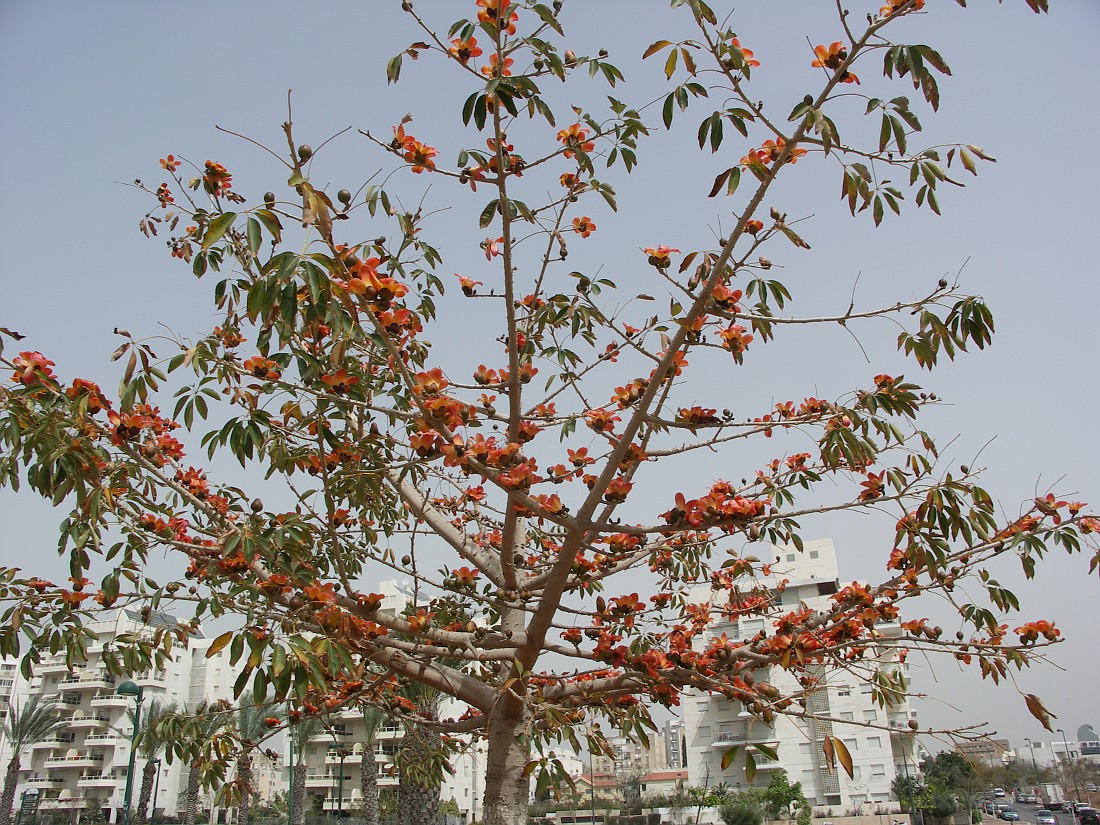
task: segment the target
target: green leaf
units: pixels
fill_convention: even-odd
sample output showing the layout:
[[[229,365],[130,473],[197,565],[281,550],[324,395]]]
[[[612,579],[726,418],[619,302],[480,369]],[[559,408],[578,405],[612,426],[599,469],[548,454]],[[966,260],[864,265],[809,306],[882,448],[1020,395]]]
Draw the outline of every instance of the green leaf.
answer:
[[[261,230],[261,225],[257,219],[250,217],[247,222],[246,230],[249,248],[254,256],[258,255],[262,241]]]
[[[745,758],[745,774],[747,782],[751,784],[757,773],[757,767],[755,758],[751,752],[746,751]]]
[[[204,236],[201,248],[204,252],[221,239],[232,225],[236,217],[236,213],[230,212],[226,212],[219,215],[211,221]]]
[[[666,79],[671,79],[676,69],[678,57],[678,53],[677,50],[673,49],[666,61],[664,69],[666,75]]]
[[[533,9],[543,22],[551,28],[560,36],[565,35],[553,12],[548,8],[541,4],[534,4]]]
[[[494,216],[499,208],[499,199],[494,199],[488,203],[482,212],[479,218],[479,228],[485,229],[491,223]]]

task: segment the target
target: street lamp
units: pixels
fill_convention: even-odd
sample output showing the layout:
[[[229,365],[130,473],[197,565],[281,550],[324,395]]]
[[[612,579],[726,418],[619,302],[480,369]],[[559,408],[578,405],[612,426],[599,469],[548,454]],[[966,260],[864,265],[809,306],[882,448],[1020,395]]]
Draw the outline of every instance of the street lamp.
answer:
[[[1036,774],[1036,781],[1038,781],[1038,774],[1037,765],[1034,753],[1034,748],[1032,740],[1029,738],[1025,737],[1024,740],[1028,745],[1031,757],[1033,764],[1033,769]]]
[[[124,796],[123,825],[130,825],[130,813],[136,757],[136,741],[139,729],[141,707],[143,699],[143,688],[132,681],[128,680],[119,685],[116,690],[116,694],[125,697],[135,697],[134,721],[130,745],[130,752]]]
[[[1057,732],[1061,733],[1064,745],[1064,756],[1067,766],[1070,770],[1073,780],[1076,799],[1077,803],[1081,801],[1081,796],[1077,781],[1076,771],[1074,766],[1069,761],[1069,754],[1068,743],[1063,729],[1057,729]]]

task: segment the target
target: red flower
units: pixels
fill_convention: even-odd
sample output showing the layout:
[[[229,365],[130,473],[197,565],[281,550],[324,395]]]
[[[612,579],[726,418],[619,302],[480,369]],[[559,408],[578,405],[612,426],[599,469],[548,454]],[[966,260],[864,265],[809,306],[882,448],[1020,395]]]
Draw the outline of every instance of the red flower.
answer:
[[[207,159],[203,177],[204,190],[215,196],[225,195],[230,190],[232,177],[225,166]]]
[[[811,62],[811,66],[829,69],[835,72],[848,59],[848,51],[842,42],[838,41],[827,46],[819,45],[814,48],[816,59]],[[857,76],[845,70],[837,77],[841,82],[860,84]]]
[[[175,172],[181,165],[180,161],[176,160],[172,154],[170,154],[165,158],[160,159],[161,167],[170,172]]]
[[[910,0],[888,0],[888,2],[880,8],[879,13],[881,17],[888,17],[894,14],[902,7],[908,4]],[[909,11],[918,11],[923,9],[925,0],[912,0],[912,5]]]
[[[665,245],[661,245],[655,248],[646,248],[642,251],[648,256],[648,262],[653,266],[662,271],[666,269],[670,266],[670,253],[675,252],[680,252],[680,250],[675,248],[671,248]]]
[[[476,287],[483,284],[483,282],[473,280],[467,277],[456,274],[455,276],[459,279],[461,290],[465,296],[470,297],[476,295]]]
[[[43,379],[53,378],[53,371],[49,368],[56,364],[37,351],[32,352],[27,351],[19,354],[13,361],[16,368],[13,379],[28,386],[38,383],[44,383]]]
[[[510,57],[505,57],[501,65],[498,53],[492,53],[489,59],[489,63],[481,67],[480,72],[488,77],[507,77],[511,76],[511,67],[515,61]]]
[[[596,228],[595,223],[587,216],[573,218],[573,223],[574,231],[580,234],[582,238],[587,238]]]
[[[595,148],[595,143],[587,139],[587,132],[578,122],[558,132],[557,138],[565,147],[564,156],[571,159],[577,151],[590,152]],[[561,181],[565,186],[565,179]]]
[[[482,49],[478,46],[476,38],[471,38],[468,40],[454,39],[448,51],[456,59],[465,64],[472,58],[481,56],[483,53]]]
[[[500,254],[499,244],[503,242],[505,238],[501,237],[494,240],[488,237],[479,244],[485,253],[486,259],[491,261],[492,258]]]
[[[508,10],[512,0],[477,0],[476,4],[479,8],[478,15],[478,20],[483,23],[487,23],[510,34],[516,34],[515,24],[518,19],[518,14],[513,10],[510,14]]]
[[[751,67],[758,67],[761,65],[759,60],[755,59],[753,51],[741,47],[738,39],[735,37],[731,39],[730,46],[740,52],[743,58],[744,64]]]

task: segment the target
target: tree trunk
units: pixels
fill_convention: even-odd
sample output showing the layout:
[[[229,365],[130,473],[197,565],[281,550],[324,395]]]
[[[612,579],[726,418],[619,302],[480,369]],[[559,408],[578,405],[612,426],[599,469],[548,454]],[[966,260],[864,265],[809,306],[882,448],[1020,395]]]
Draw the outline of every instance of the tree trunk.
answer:
[[[291,825],[303,825],[305,813],[307,765],[300,761],[292,767],[293,807],[290,813]]]
[[[522,773],[530,755],[522,736],[525,726],[524,710],[514,716],[505,715],[502,709],[491,714],[487,728],[487,752],[482,825],[526,825],[530,780]]]
[[[238,758],[237,771],[237,777],[240,787],[240,798],[238,809],[237,825],[249,825],[250,819],[250,810],[253,792],[253,782],[251,761],[252,755],[250,750],[245,749]]]
[[[440,799],[440,777],[435,776],[434,763],[438,761],[441,744],[439,733],[414,725],[407,725],[405,734],[406,764],[408,769],[402,771],[398,791],[398,825],[437,825]]]
[[[196,762],[191,765],[189,769],[185,795],[185,805],[183,817],[183,825],[195,825],[200,787],[200,765]]]
[[[378,766],[376,760],[375,743],[364,743],[361,758],[361,777],[360,786],[362,801],[364,825],[378,825],[379,813],[379,805],[377,781]]]
[[[134,825],[145,825],[148,815],[148,810],[155,778],[158,767],[154,760],[147,760],[144,767],[138,805],[134,817]]]
[[[19,767],[19,756],[18,751],[12,756],[5,774],[2,796],[0,796],[0,825],[9,825],[12,821],[12,812],[15,796]]]

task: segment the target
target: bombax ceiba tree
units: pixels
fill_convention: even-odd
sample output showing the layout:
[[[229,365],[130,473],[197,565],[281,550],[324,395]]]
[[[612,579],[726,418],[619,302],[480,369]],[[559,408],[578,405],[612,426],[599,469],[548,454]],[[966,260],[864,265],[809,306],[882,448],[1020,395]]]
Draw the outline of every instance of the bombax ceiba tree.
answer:
[[[767,388],[769,373],[753,370],[754,356],[813,323],[824,336],[884,317],[901,325],[898,346],[918,371],[990,342],[994,322],[985,304],[945,280],[890,306],[821,313],[775,276],[812,259],[793,189],[777,184],[816,167],[836,169],[846,209],[874,225],[912,208],[938,211],[943,184],[957,184],[991,158],[977,145],[921,146],[921,120],[934,114],[948,64],[933,46],[906,42],[907,18],[929,12],[916,0],[838,14],[828,30],[809,32],[784,24],[807,48],[796,95],[762,104],[753,82],[770,68],[736,18],[696,0],[673,2],[693,33],[675,42],[655,31],[638,72],[663,65],[667,89],[640,101],[609,56],[571,51],[563,5],[479,0],[448,29],[404,3],[416,40],[386,65],[390,82],[406,72],[454,72],[467,91],[455,101],[452,132],[432,134],[412,117],[356,133],[364,151],[394,167],[384,181],[328,192],[319,184],[341,174],[303,140],[289,114],[271,156],[273,190],[258,197],[238,192],[226,165],[167,156],[142,228],[213,285],[217,327],[166,346],[126,335],[116,355],[126,369],[115,399],[90,379],[60,377],[47,351],[4,340],[3,477],[72,510],[61,525],[73,577],[64,585],[5,569],[3,652],[23,655],[28,669],[52,648],[79,658],[88,643],[82,627],[99,607],[171,608],[194,622],[235,612],[244,620],[215,641],[241,668],[236,690],[291,703],[289,719],[367,704],[451,738],[462,733],[486,740],[483,812],[488,825],[522,824],[530,785],[564,778],[554,750],[585,737],[597,749],[606,730],[642,731],[651,703],[675,706],[686,689],[723,694],[759,717],[807,713],[805,696],[830,667],[862,668],[883,702],[907,692],[891,663],[915,649],[951,655],[996,681],[1059,637],[1051,622],[1029,616],[986,569],[994,556],[1017,556],[1028,573],[1049,549],[1095,552],[1098,522],[1083,505],[1048,495],[1004,515],[968,468],[944,468],[917,419],[936,397],[901,375],[877,374],[831,399],[800,396],[737,413],[725,411],[726,386]],[[878,578],[839,588],[823,611],[784,605],[763,585],[776,544],[798,551],[820,512],[893,512],[897,530],[883,543]],[[643,142],[665,131],[712,164],[700,179],[677,176],[676,192],[723,230],[707,245],[657,235],[636,246],[599,245],[618,213],[613,181],[647,175]],[[113,667],[137,669],[185,640],[188,624],[111,647]],[[948,638],[905,604],[965,584],[968,599],[949,598],[965,631]],[[417,594],[405,611],[387,611],[371,583],[389,574],[408,580]],[[420,707],[402,694],[413,681],[467,705],[456,717]],[[231,486],[200,466],[220,454],[234,457],[255,480],[255,490]],[[766,617],[763,630],[740,640],[706,633],[713,618]],[[179,580],[155,582],[141,572],[153,552],[181,559]],[[766,668],[793,673],[793,691],[753,676]],[[463,271],[456,278],[433,237],[443,237]],[[655,187],[668,187],[666,164],[652,163]],[[826,754],[847,762],[842,744],[826,736]],[[576,107],[565,95],[608,91]],[[1042,700],[1028,695],[1027,706],[1046,724]],[[653,196],[643,210],[661,212],[667,201]],[[887,638],[875,629],[887,621],[901,628]],[[732,478],[709,469],[716,454]]]

